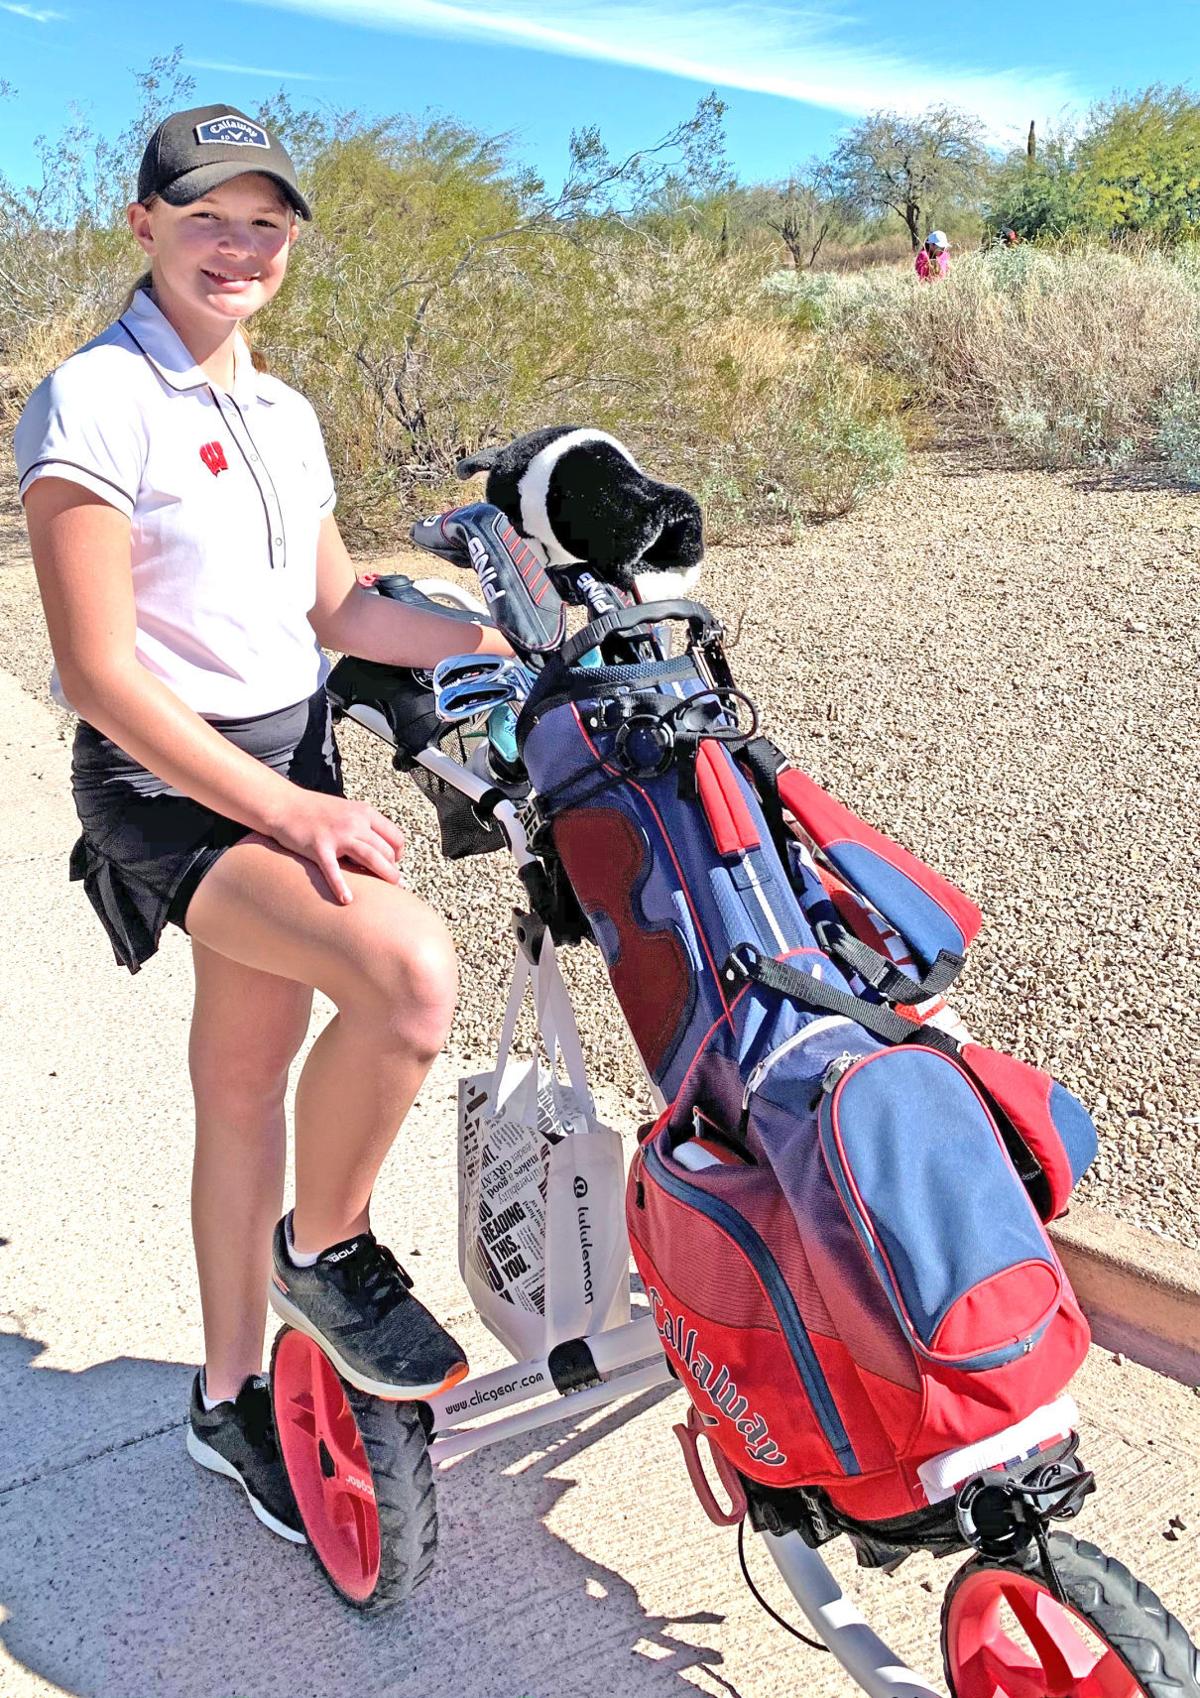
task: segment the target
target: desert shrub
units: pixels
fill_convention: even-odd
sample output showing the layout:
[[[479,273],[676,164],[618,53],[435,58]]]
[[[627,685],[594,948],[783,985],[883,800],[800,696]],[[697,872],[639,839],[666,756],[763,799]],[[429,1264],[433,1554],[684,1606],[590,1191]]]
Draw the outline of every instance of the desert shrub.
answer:
[[[832,353],[816,339],[799,335],[789,325],[754,317],[745,307],[755,279],[724,274],[705,288],[721,291],[702,305],[695,299],[696,275],[684,251],[659,270],[631,326],[631,350],[657,345],[661,355],[649,367],[633,438],[671,474],[703,493],[713,535],[730,534],[748,524],[793,525],[846,513],[900,470],[906,442],[897,420],[898,398],[887,380]]]
[[[1140,457],[1179,458],[1170,445],[1190,428],[1183,413],[1174,435],[1163,433],[1168,394],[1200,383],[1200,268],[1193,254],[1148,251],[1136,258],[1104,247],[1059,251],[1023,246],[956,258],[946,283],[924,287],[905,271],[884,269],[854,277],[803,278],[796,287],[770,295],[775,311],[792,323],[810,327],[845,359],[884,371],[899,385],[906,403],[928,416],[965,421],[1027,464],[1120,466]]]
[[[1171,473],[1183,483],[1200,485],[1200,388],[1194,383],[1175,383],[1164,395],[1155,412],[1155,445]]]
[[[10,369],[13,394],[23,398],[50,369],[113,319],[128,287],[139,271],[137,251],[125,229],[84,225],[70,230],[21,228],[0,213],[0,361]]]
[[[790,506],[799,517],[813,522],[845,515],[870,496],[893,481],[904,467],[907,455],[906,436],[894,418],[865,413],[847,402],[844,395],[827,399],[797,433],[792,479],[794,492]]]
[[[466,264],[447,243],[443,278],[414,304],[401,287],[407,275],[430,275],[429,246],[414,229],[370,228],[370,253],[359,255],[340,232],[321,234],[296,255],[297,275],[263,335],[275,369],[307,393],[319,395],[348,523],[365,536],[393,532],[403,513],[455,496],[454,463],[477,447],[547,423],[591,423],[620,435],[655,470],[697,489],[717,535],[767,520],[846,511],[898,464],[899,429],[882,423],[890,398],[870,375],[831,387],[802,338],[768,314],[752,312],[770,256],[746,250],[716,266],[704,235],[663,241],[601,219],[571,228],[535,223],[504,233],[517,208],[483,205],[470,210],[468,242],[475,242],[489,212],[498,235],[473,249]]]

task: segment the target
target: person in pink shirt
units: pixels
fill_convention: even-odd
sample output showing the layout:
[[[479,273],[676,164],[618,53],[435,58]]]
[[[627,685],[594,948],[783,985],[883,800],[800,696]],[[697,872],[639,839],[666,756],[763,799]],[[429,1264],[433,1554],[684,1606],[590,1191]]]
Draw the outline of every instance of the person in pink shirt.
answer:
[[[924,246],[918,251],[915,261],[915,268],[918,278],[923,282],[936,281],[948,275],[948,249],[950,245],[947,236],[941,230],[934,230],[927,236]]]

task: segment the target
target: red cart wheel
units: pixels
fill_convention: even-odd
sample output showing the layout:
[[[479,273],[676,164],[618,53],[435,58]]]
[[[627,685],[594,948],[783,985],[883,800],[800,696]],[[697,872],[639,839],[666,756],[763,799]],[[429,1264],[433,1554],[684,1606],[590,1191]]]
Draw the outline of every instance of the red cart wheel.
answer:
[[[376,1612],[401,1602],[430,1574],[437,1537],[436,1503],[424,1429],[412,1404],[382,1402],[345,1384],[313,1340],[286,1326],[277,1336],[272,1354],[271,1391],[280,1450],[312,1552],[338,1595],[358,1611]]]
[[[942,1648],[946,1675],[954,1698],[1166,1698],[1200,1698],[1200,1655],[1179,1622],[1167,1612],[1154,1593],[1096,1547],[1057,1533],[1049,1541],[1055,1567],[1068,1603],[1057,1601],[1037,1566],[1015,1567],[977,1557],[963,1566],[948,1588],[942,1614]]]

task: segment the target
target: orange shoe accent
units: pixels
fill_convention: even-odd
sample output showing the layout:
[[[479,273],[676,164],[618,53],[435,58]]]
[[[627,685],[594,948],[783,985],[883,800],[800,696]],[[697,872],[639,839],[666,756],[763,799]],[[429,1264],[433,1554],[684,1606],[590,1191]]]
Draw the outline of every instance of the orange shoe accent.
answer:
[[[466,1378],[469,1372],[469,1363],[463,1361],[461,1365],[452,1370],[442,1383],[434,1395],[438,1395],[452,1388]]]

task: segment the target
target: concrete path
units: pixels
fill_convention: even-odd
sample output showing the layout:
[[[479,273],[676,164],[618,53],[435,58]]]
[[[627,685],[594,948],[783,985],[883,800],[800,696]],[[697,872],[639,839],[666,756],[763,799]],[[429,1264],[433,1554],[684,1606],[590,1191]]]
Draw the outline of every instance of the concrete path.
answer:
[[[118,970],[64,861],[76,827],[67,792],[67,754],[50,713],[0,673],[0,1106],[0,1695],[10,1698],[65,1692],[104,1698],[333,1698],[344,1693],[409,1698],[664,1698],[694,1691],[745,1698],[832,1698],[849,1687],[831,1660],[796,1645],[757,1609],[738,1576],[732,1535],[712,1529],[691,1497],[669,1428],[680,1405],[662,1396],[632,1402],[452,1464],[440,1481],[441,1540],[435,1577],[409,1608],[375,1622],[358,1621],[335,1600],[307,1555],[260,1530],[231,1486],[196,1471],[183,1452],[183,1417],[199,1340],[187,1207],[191,1125],[184,1053],[191,977],[186,942],[176,934],[136,980]],[[1200,1634],[1200,1401],[1191,1390],[1095,1351],[1074,1388],[1085,1413],[1084,1454],[1101,1483],[1077,1530],[1123,1558]],[[470,1349],[475,1367],[500,1366],[500,1354],[470,1314],[454,1265],[453,1094],[460,1063],[450,1056],[437,1067],[378,1188],[377,1222]],[[913,1558],[892,1580],[863,1575],[838,1551],[831,1563],[899,1653],[935,1671],[939,1597],[954,1565]],[[752,1540],[750,1564],[774,1604],[796,1619],[782,1588]]]

